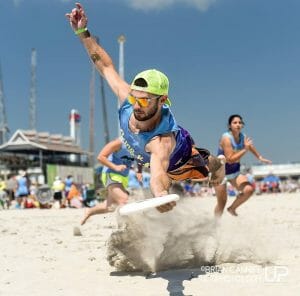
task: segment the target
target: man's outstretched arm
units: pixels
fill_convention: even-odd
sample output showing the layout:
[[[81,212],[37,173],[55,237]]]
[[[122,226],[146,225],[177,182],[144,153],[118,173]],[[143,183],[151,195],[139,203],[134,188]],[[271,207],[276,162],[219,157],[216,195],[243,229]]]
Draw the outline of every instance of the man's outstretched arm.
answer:
[[[87,51],[89,56],[102,76],[106,79],[112,90],[117,96],[121,102],[125,100],[130,90],[129,84],[124,81],[119,75],[115,69],[111,58],[108,54],[97,42],[90,34],[87,28],[88,19],[86,15],[82,5],[80,3],[76,3],[76,7],[71,12],[66,14],[72,28],[75,33],[80,39]]]
[[[169,165],[169,159],[175,145],[175,140],[172,134],[165,136],[159,136],[154,139],[148,143],[147,148],[151,154],[150,165],[151,176],[150,177],[150,186],[152,194],[156,197],[167,195],[169,194],[168,192],[171,182],[167,174],[167,170]],[[176,204],[176,202],[172,202],[156,208],[161,212],[165,212],[171,210]]]

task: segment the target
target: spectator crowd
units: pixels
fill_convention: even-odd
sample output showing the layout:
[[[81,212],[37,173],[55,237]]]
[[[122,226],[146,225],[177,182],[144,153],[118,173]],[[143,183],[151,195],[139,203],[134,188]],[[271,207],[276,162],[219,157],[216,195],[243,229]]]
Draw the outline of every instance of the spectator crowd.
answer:
[[[12,175],[6,180],[0,177],[0,209],[21,209],[44,208],[73,208],[92,207],[105,198],[105,189],[95,190],[88,184],[75,184],[72,174],[63,179],[59,176],[56,176],[52,185],[40,185],[34,180],[29,178],[26,171],[20,171],[18,175]],[[260,180],[255,180],[252,175],[247,173],[248,180],[254,188],[256,195],[281,192],[285,193],[296,192],[300,192],[300,180],[288,178],[281,179],[272,173]],[[215,196],[214,189],[209,187],[203,182],[198,182],[186,181],[173,184],[174,190],[184,196],[195,197]],[[150,173],[146,170],[143,171],[143,175],[142,182],[138,180],[134,167],[129,171],[129,184],[128,189],[131,194],[139,193],[141,190],[150,192]],[[236,196],[238,193],[229,182],[227,188],[228,192],[228,196]]]

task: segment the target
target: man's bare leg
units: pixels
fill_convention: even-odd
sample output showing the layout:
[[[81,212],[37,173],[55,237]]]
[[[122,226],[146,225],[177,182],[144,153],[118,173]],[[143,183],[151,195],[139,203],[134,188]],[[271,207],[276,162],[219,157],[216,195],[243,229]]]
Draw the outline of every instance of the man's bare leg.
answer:
[[[227,189],[226,184],[222,184],[214,187],[217,199],[217,204],[215,207],[214,211],[215,217],[221,217],[223,213],[227,200]]]

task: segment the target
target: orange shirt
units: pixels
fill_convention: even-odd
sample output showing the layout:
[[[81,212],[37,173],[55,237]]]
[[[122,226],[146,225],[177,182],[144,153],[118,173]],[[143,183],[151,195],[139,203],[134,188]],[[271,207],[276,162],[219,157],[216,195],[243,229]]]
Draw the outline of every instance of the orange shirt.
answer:
[[[75,197],[79,197],[81,196],[80,192],[74,184],[73,185],[72,183],[71,188],[68,194],[68,200],[70,200]]]

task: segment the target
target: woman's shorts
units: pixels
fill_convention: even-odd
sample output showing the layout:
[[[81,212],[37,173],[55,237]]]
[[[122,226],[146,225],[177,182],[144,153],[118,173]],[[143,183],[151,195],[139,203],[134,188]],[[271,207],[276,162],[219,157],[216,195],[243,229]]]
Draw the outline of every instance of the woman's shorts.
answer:
[[[241,174],[239,170],[238,172],[232,173],[227,175],[226,173],[226,180],[232,180],[236,178]]]
[[[125,190],[128,186],[128,182],[129,178],[128,176],[123,176],[119,174],[113,173],[102,173],[101,178],[102,181],[104,186],[107,187],[110,185],[115,184],[122,184]]]

